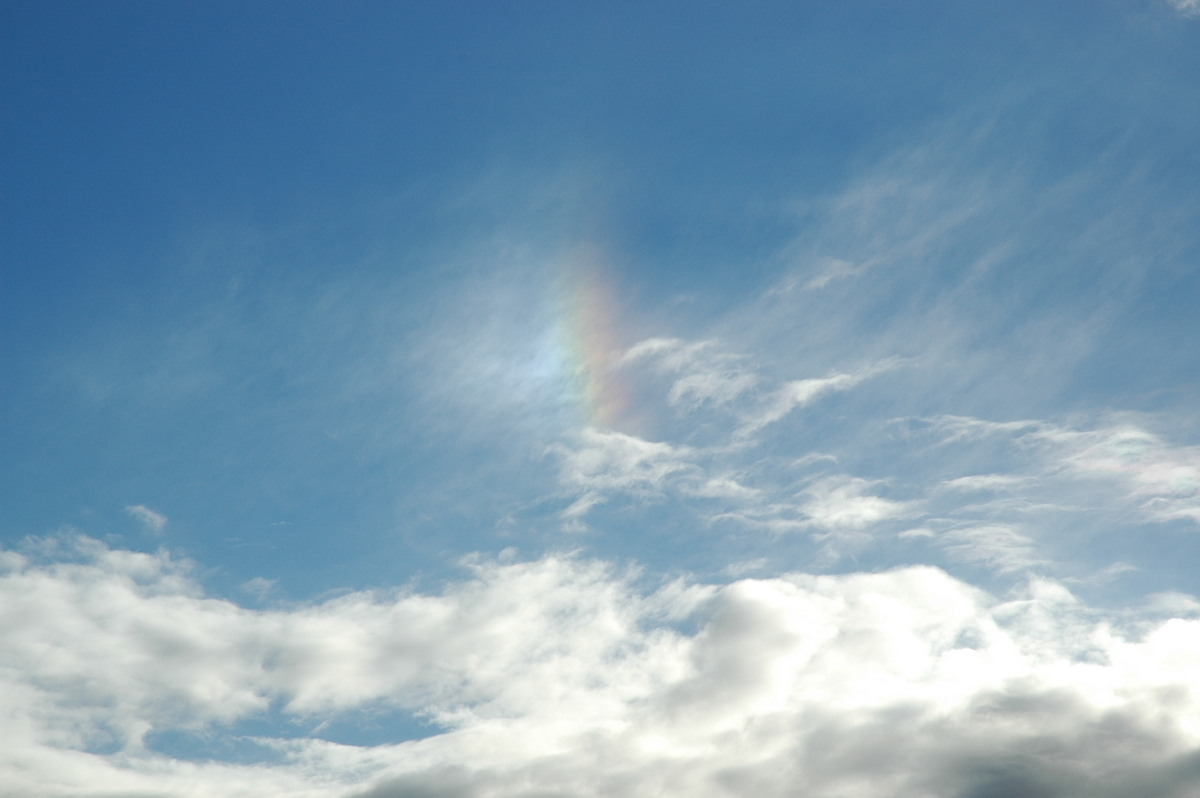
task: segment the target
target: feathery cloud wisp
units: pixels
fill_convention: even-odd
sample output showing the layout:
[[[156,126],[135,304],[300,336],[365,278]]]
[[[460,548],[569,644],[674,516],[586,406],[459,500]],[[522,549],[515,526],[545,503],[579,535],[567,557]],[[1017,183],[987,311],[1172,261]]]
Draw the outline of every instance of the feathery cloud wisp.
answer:
[[[156,533],[160,533],[164,531],[168,522],[168,518],[144,505],[139,504],[137,505],[130,505],[125,508],[127,514],[139,522],[146,530]]]

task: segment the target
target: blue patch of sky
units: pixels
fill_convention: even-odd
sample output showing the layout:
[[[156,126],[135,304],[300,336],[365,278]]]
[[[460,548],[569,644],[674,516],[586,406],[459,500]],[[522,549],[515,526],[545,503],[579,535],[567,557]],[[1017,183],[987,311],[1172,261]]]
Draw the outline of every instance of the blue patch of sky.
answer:
[[[295,740],[318,739],[342,745],[355,746],[394,745],[440,733],[445,729],[403,711],[374,708],[366,711],[341,713],[333,718],[296,717],[287,715],[274,708],[260,717],[240,720],[214,734],[211,730],[193,730],[170,728],[149,732],[144,739],[146,747],[158,754],[185,761],[213,761],[236,764],[281,763],[287,759],[287,752],[277,744]]]
[[[449,239],[504,225],[503,196],[466,210],[447,206],[487,171],[548,173],[579,160],[605,175],[594,203],[619,256],[616,269],[651,331],[701,333],[716,315],[782,378],[814,377],[877,356],[919,354],[926,341],[906,335],[949,303],[947,322],[971,318],[961,349],[980,350],[1022,335],[1037,344],[1039,313],[1085,324],[1098,302],[1115,306],[1076,367],[1021,368],[1009,350],[947,373],[930,366],[886,378],[899,397],[850,396],[840,412],[878,417],[952,411],[1004,418],[1123,402],[1146,392],[1194,388],[1196,260],[1195,148],[1196,88],[1181,76],[1198,63],[1193,33],[1168,29],[1148,6],[1122,3],[1039,5],[1039,25],[1026,25],[1029,3],[980,9],[939,2],[905,14],[884,5],[814,7],[700,4],[568,9],[552,4],[454,4],[438,10],[382,4],[226,7],[126,4],[118,14],[102,7],[7,3],[4,47],[5,195],[4,355],[8,372],[5,536],[10,539],[71,523],[99,534],[135,534],[118,508],[141,501],[170,516],[169,543],[227,573],[229,588],[255,575],[281,579],[282,591],[394,582],[421,568],[440,568],[464,550],[505,546],[498,519],[551,491],[553,468],[517,435],[487,437],[460,408],[430,431],[418,372],[396,356],[477,274],[452,267]],[[857,175],[871,175],[888,152],[927,143],[946,171],[935,191],[975,180],[995,206],[928,250],[787,304],[760,339],[743,332],[740,312],[779,277],[781,249],[809,236],[811,257],[872,256],[872,229],[839,231],[820,206]],[[639,518],[626,539],[614,518],[611,547],[656,564],[688,562],[688,524],[662,507]],[[1153,271],[1139,280],[1121,278],[1137,251],[1110,253],[1123,223],[1152,238]],[[992,245],[1011,245],[1002,266],[971,285],[962,271]],[[868,476],[880,442],[865,432],[843,457]],[[893,224],[920,223],[921,203],[901,192]],[[806,423],[824,431],[864,428],[815,410]],[[942,145],[991,125],[983,144],[956,154]],[[820,436],[779,439],[780,451],[821,449]],[[1095,240],[1074,240],[1089,224],[1102,226]],[[1034,377],[1010,391],[1012,369]],[[678,528],[656,539],[640,531]],[[1059,189],[1083,173],[1082,187]]]

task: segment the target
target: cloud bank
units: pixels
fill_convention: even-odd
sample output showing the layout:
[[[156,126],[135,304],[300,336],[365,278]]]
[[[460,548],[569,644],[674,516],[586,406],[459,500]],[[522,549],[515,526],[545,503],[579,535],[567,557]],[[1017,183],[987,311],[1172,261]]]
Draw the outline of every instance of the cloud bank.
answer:
[[[834,576],[801,574],[709,584],[683,579],[657,583],[597,560],[552,556],[532,561],[467,560],[468,576],[437,591],[356,592],[318,602],[253,610],[203,593],[183,560],[108,548],[87,537],[32,541],[23,552],[5,551],[0,606],[7,638],[2,657],[5,795],[87,795],[98,782],[111,794],[213,796],[701,796],[1000,796],[1195,796],[1200,778],[1200,616],[1156,618],[1151,607],[1135,616],[1092,610],[1056,581],[1033,579],[1009,596],[992,596],[928,566]],[[425,733],[405,742],[359,747],[322,739],[322,725],[339,718],[365,722],[384,705],[425,720]],[[173,734],[220,742],[241,752],[240,762],[171,758],[157,748]],[[265,737],[245,732],[246,724],[275,712],[294,733]]]

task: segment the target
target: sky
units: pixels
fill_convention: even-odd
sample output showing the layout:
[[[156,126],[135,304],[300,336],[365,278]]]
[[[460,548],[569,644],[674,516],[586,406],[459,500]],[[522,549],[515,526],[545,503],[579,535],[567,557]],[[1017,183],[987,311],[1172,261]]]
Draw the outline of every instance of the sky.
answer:
[[[571,798],[628,797],[1197,798],[1200,792],[1200,9],[1195,0],[973,3],[451,2],[2,2],[0,6],[0,795],[27,798]]]

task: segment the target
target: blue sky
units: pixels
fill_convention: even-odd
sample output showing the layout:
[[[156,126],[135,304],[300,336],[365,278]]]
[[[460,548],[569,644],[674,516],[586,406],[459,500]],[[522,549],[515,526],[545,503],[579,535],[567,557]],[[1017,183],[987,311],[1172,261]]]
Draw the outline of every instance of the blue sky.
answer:
[[[1186,0],[1052,4],[380,3],[2,3],[2,476],[0,488],[2,767],[14,795],[563,796],[1193,796],[1200,785],[1200,438],[1200,6]]]

